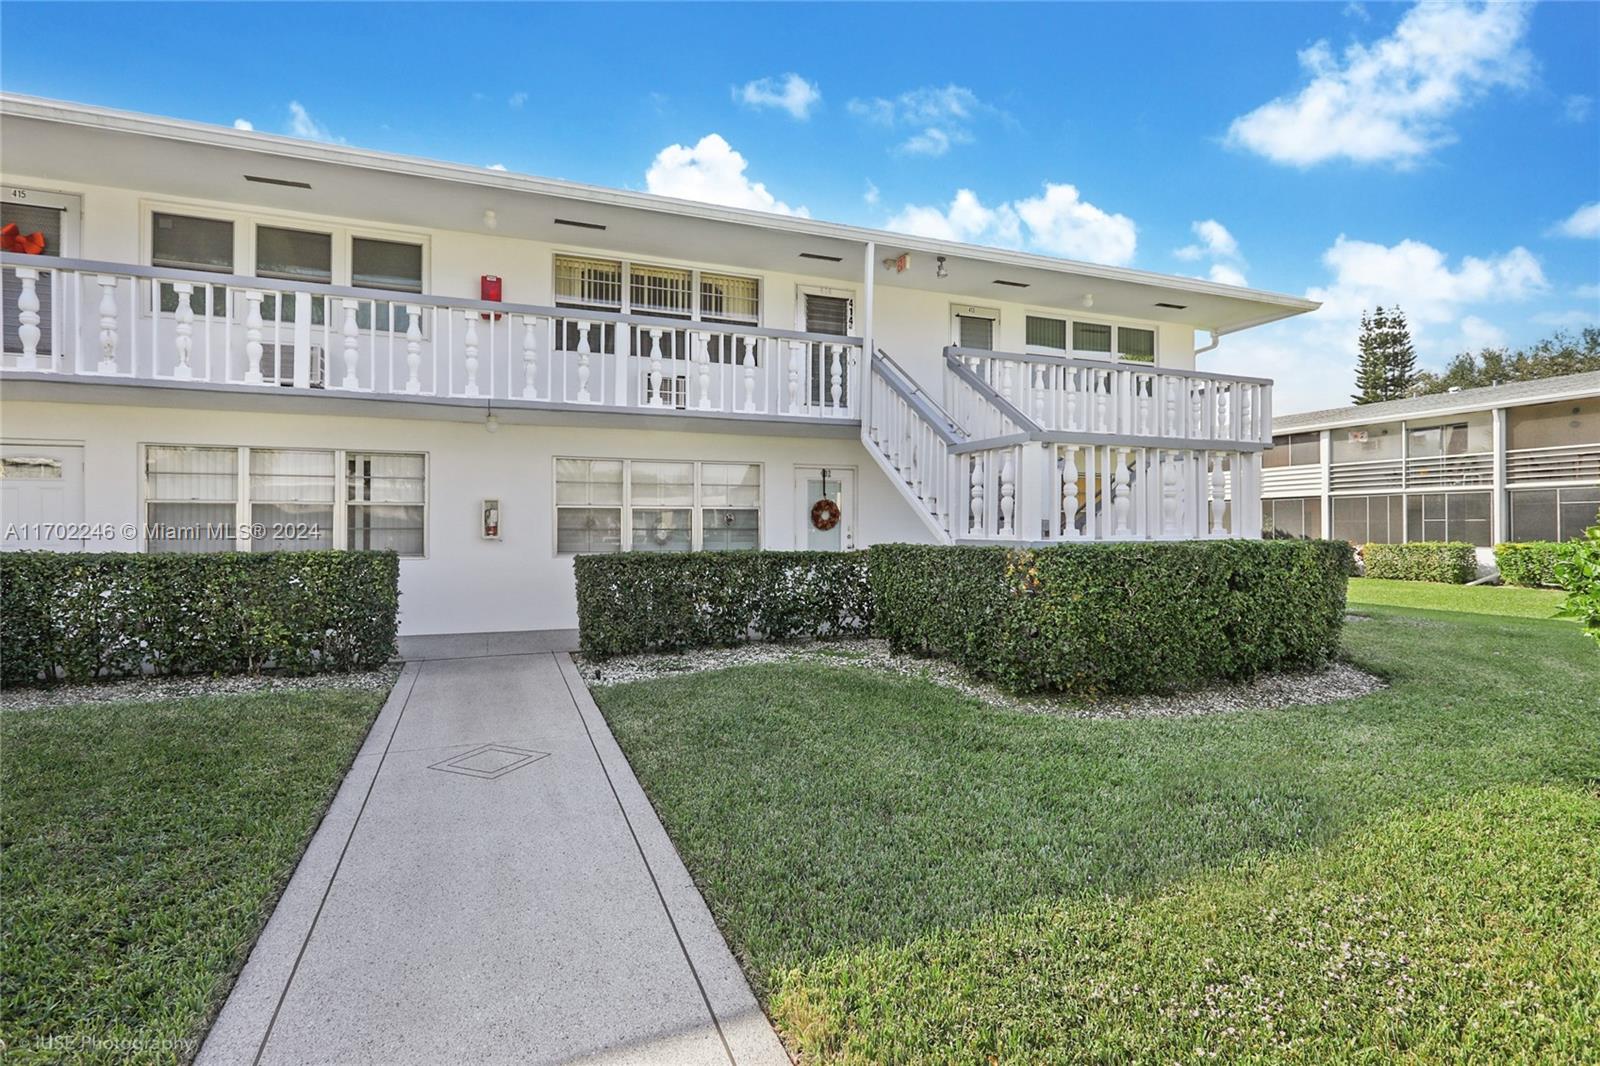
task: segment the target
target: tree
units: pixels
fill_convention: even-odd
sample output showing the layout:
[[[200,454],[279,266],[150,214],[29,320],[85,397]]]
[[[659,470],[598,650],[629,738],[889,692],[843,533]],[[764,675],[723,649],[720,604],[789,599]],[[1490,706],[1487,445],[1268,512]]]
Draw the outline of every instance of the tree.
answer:
[[[1416,378],[1414,348],[1403,312],[1397,306],[1391,313],[1380,305],[1370,315],[1362,314],[1356,382],[1357,392],[1351,397],[1357,405],[1402,398],[1408,394]]]
[[[1485,348],[1476,353],[1462,352],[1453,358],[1442,373],[1420,372],[1411,391],[1412,395],[1443,393],[1453,388],[1472,388],[1600,370],[1600,327],[1591,326],[1583,329],[1577,338],[1563,330],[1525,349]]]

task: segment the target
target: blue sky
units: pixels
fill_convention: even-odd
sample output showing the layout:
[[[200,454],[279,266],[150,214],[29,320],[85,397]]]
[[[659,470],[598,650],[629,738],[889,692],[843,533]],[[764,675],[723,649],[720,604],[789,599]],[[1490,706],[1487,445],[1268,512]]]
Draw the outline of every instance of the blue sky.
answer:
[[[1302,4],[588,6],[454,5],[5,5],[0,46],[4,89],[278,132],[601,184],[685,195],[1234,282],[1326,300],[1316,316],[1228,338],[1211,362],[1277,376],[1280,411],[1341,403],[1350,386],[1355,321],[1364,305],[1398,302],[1411,314],[1424,363],[1438,365],[1464,346],[1534,340],[1558,328],[1600,322],[1600,205],[1600,135],[1600,5],[1556,3],[1533,6]]]

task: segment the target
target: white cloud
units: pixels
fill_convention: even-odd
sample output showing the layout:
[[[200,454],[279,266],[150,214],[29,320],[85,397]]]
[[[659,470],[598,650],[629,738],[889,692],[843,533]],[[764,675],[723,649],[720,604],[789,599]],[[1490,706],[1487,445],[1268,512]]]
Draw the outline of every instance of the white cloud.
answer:
[[[505,172],[508,168],[502,163],[492,163],[487,165],[486,169],[496,171]]]
[[[1274,409],[1282,413],[1347,405],[1353,387],[1360,314],[1378,305],[1402,307],[1410,325],[1421,365],[1438,368],[1463,348],[1502,341],[1505,335],[1482,315],[1485,308],[1529,299],[1549,288],[1538,260],[1522,246],[1489,258],[1465,257],[1453,265],[1446,253],[1413,239],[1387,246],[1340,236],[1321,258],[1332,279],[1304,294],[1324,304],[1317,312],[1227,337],[1214,356],[1205,357],[1208,368],[1266,375],[1275,379]]]
[[[712,133],[705,136],[692,148],[679,144],[670,145],[659,152],[646,172],[646,184],[649,192],[666,196],[804,217],[809,217],[805,207],[792,207],[776,198],[763,183],[750,181],[745,172],[749,163],[720,134]]]
[[[1459,341],[1450,347],[1455,350],[1476,351],[1504,346],[1508,339],[1507,333],[1499,327],[1475,315],[1467,315],[1459,322]]]
[[[334,143],[341,142],[342,138],[335,137],[327,128],[313,118],[305,107],[297,101],[291,101],[288,105],[290,116],[287,132],[292,136],[305,139]]]
[[[1581,284],[1574,289],[1574,294],[1578,299],[1600,300],[1600,284]]]
[[[1575,309],[1562,312],[1543,312],[1532,316],[1530,320],[1535,323],[1555,328],[1576,329],[1600,324],[1600,317],[1592,310]]]
[[[1236,267],[1225,263],[1213,263],[1210,267],[1208,276],[1211,281],[1221,284],[1242,287],[1248,286],[1247,279],[1243,272]]]
[[[1582,94],[1568,95],[1563,104],[1563,115],[1566,120],[1573,123],[1581,123],[1587,120],[1592,112],[1594,101],[1592,97]]]
[[[530,97],[529,93],[525,91],[517,91],[510,96],[507,102],[509,107],[513,109],[521,109],[526,103]]]
[[[233,128],[238,130],[247,131],[254,131],[253,123],[249,120],[241,117],[237,118],[233,121]]]
[[[787,112],[794,118],[802,121],[808,119],[813,108],[820,103],[822,97],[818,85],[791,71],[780,78],[767,77],[753,80],[733,89],[735,99],[752,108],[776,108]]]
[[[952,84],[941,87],[928,86],[904,92],[893,98],[851,99],[846,108],[852,115],[887,129],[907,132],[907,137],[896,146],[901,153],[942,157],[952,145],[969,143],[974,140],[973,126],[986,117],[1002,115],[998,110],[982,102],[970,89]]]
[[[1577,238],[1589,238],[1600,237],[1600,200],[1580,206],[1567,218],[1552,229],[1552,235]]]
[[[984,205],[972,189],[959,189],[947,208],[927,205],[908,205],[886,223],[888,229],[940,239],[1012,247],[1026,246],[1048,254],[1106,264],[1121,265],[1132,261],[1137,244],[1137,226],[1126,215],[1112,214],[1082,199],[1073,185],[1047,183],[1041,195],[991,207]]]
[[[1529,14],[1526,5],[1505,3],[1435,5],[1419,3],[1402,18],[1392,35],[1369,44],[1353,43],[1338,57],[1327,41],[1319,41],[1298,55],[1310,80],[1296,95],[1280,97],[1233,121],[1227,140],[1278,163],[1304,167],[1336,159],[1408,166],[1454,138],[1447,121],[1451,115],[1495,87],[1521,88],[1529,82],[1534,61],[1522,44]]]
[[[880,200],[880,191],[877,185],[869,179],[863,197],[863,201],[870,206],[876,206]]]

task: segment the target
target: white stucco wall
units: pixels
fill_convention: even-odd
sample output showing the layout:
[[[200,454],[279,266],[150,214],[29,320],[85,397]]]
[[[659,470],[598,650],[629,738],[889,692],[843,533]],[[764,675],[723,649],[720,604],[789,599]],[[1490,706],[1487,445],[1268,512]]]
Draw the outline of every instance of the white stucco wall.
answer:
[[[141,443],[421,451],[428,456],[427,558],[402,560],[402,633],[409,634],[572,628],[576,623],[571,557],[555,554],[553,485],[556,456],[754,462],[763,464],[763,547],[795,548],[799,526],[794,487],[795,466],[854,468],[857,475],[857,543],[931,540],[926,528],[856,440],[678,431],[645,431],[504,424],[492,435],[480,424],[422,419],[278,414],[6,400],[1,427],[5,440],[81,444],[84,450],[84,523],[91,526],[142,522]],[[479,534],[479,502],[488,496],[503,501],[503,540],[485,541]],[[97,550],[140,550],[139,542],[114,539],[85,545]]]

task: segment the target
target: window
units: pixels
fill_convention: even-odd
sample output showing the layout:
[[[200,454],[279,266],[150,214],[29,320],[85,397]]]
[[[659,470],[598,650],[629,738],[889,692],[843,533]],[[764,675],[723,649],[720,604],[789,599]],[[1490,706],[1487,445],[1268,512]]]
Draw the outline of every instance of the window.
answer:
[[[1321,499],[1317,497],[1262,499],[1263,531],[1268,538],[1319,538],[1321,534]]]
[[[231,221],[157,212],[152,217],[151,266],[232,274],[234,270],[234,235]],[[221,286],[200,286],[191,294],[191,307],[197,315],[208,314],[208,293],[210,300],[210,313],[223,314],[226,303],[226,290]],[[177,309],[177,295],[170,284],[161,284],[159,294],[159,309],[169,313]]]
[[[239,450],[235,448],[149,446],[145,453],[145,490],[148,551],[154,552],[197,553],[234,550],[236,543]]]
[[[353,287],[419,294],[423,291],[423,247],[417,244],[354,236],[351,243],[351,283]],[[401,302],[377,304],[377,329],[382,330],[394,329],[402,333],[410,329],[409,315]],[[358,328],[368,328],[371,318],[370,306],[364,300],[357,309]]]
[[[617,460],[558,459],[556,465],[557,552],[562,553],[610,553],[622,550],[621,536],[624,495],[623,483],[624,462]]]
[[[425,457],[415,454],[346,453],[346,546],[352,550],[393,550],[402,555],[421,556],[424,549]]]
[[[1408,542],[1431,541],[1460,541],[1483,547],[1490,546],[1490,494],[1485,492],[1411,494],[1407,498],[1407,517],[1406,538]]]
[[[686,270],[632,265],[629,269],[629,309],[637,313],[687,318],[693,314],[693,292],[691,271]]]
[[[1263,453],[1263,468],[1269,468],[1310,465],[1318,465],[1321,461],[1321,449],[1320,432],[1308,432],[1297,434],[1274,436],[1271,448]]]
[[[693,543],[694,463],[666,463],[634,461],[630,463],[630,542],[633,550],[663,552],[691,550]]]
[[[1399,495],[1333,497],[1332,502],[1332,537],[1356,544],[1369,543],[1399,543],[1403,541],[1404,497]]]
[[[1399,425],[1371,425],[1334,429],[1331,434],[1332,462],[1339,463],[1383,459],[1399,459],[1401,455]]]
[[[759,280],[752,278],[703,272],[700,278],[701,318],[707,321],[754,325],[759,323]]]
[[[1600,486],[1575,486],[1547,489],[1518,489],[1510,492],[1510,536],[1513,541],[1549,540],[1554,541],[1571,540],[1581,537],[1586,529],[1597,522],[1597,514],[1600,510]]]
[[[1117,329],[1118,345],[1117,352],[1124,360],[1153,362],[1155,358],[1155,330],[1122,326]]]
[[[622,266],[621,262],[559,255],[555,261],[554,285],[556,302],[561,305],[597,310],[621,311],[623,307]]]
[[[979,315],[957,314],[958,342],[959,347],[993,351],[994,347],[995,318]]]
[[[1589,397],[1544,404],[1513,408],[1507,411],[1508,447],[1513,449],[1554,447],[1600,443],[1600,398]]]
[[[805,333],[845,336],[849,334],[853,309],[852,300],[848,297],[815,292],[807,292],[802,295]],[[837,347],[812,342],[810,346],[810,375],[809,402],[814,406],[832,406],[832,371],[837,366],[841,371],[841,387],[840,404],[846,405],[850,402],[848,376],[844,374]],[[832,348],[833,354],[829,357],[828,348]]]
[[[1407,452],[1409,457],[1433,457],[1465,454],[1468,449],[1468,427],[1466,423],[1408,430]]]
[[[1109,354],[1112,349],[1112,327],[1107,324],[1087,322],[1073,322],[1073,350],[1078,352],[1101,353]]]
[[[424,551],[425,507],[425,456],[416,453],[398,454],[324,450],[148,445],[145,449],[145,491],[148,552],[200,552],[237,550],[394,549],[402,555],[419,556]],[[236,529],[236,515],[248,513],[250,529]],[[347,482],[342,499],[337,487],[341,471]]]
[[[761,539],[761,469],[759,464],[677,461],[580,459],[559,458],[556,462],[556,551],[563,554],[632,551],[672,552],[760,548]]]
[[[316,451],[249,449],[250,475],[249,496],[253,529],[251,547],[254,551],[327,549],[334,547],[334,457],[332,452]]]
[[[1025,346],[1030,349],[1040,348],[1052,351],[1065,351],[1067,347],[1067,324],[1065,320],[1033,315],[1027,315],[1025,321]]]
[[[332,283],[332,236],[328,234],[259,225],[256,229],[256,252],[255,277],[324,284]],[[303,300],[310,305],[310,322],[321,326],[326,320],[325,298],[318,296],[309,297],[283,296],[282,322],[295,322],[296,306]],[[277,320],[279,296],[269,291],[262,301],[262,318],[267,321]]]

